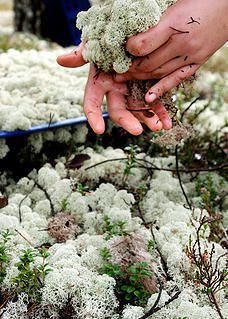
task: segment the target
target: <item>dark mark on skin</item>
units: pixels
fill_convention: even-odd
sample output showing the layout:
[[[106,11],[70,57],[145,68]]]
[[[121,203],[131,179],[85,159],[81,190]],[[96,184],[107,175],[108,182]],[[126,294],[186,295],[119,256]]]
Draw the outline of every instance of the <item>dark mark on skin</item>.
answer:
[[[185,56],[184,60],[185,62],[188,58],[188,56]]]
[[[190,24],[195,23],[200,24],[200,22],[193,19],[193,17],[190,17],[191,21],[186,24]]]
[[[169,28],[177,32],[178,33],[174,33],[173,35],[182,34],[186,34],[191,33],[189,31],[185,31],[179,30],[173,27],[169,26]]]
[[[137,66],[138,67],[142,64],[143,60],[142,58],[138,63]]]
[[[100,75],[102,71],[99,69],[97,69],[96,72],[95,76],[94,74],[94,79],[98,80],[97,79],[99,78],[99,74]]]
[[[182,70],[180,71],[184,73],[186,71]]]
[[[143,114],[145,117],[152,118],[155,114],[151,111],[144,111]]]
[[[154,112],[153,112],[151,107],[147,107],[140,109],[132,109],[127,107],[126,110],[133,112],[142,112],[145,117],[149,117],[150,118],[154,116],[155,115]]]

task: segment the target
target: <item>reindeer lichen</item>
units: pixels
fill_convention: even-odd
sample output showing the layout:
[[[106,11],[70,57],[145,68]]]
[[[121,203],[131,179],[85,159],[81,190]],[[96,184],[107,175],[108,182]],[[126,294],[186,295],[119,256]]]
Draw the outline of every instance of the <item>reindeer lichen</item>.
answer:
[[[88,11],[80,13],[77,18],[77,26],[82,32],[82,41],[86,41],[86,47],[83,52],[83,56],[85,60],[96,64],[96,66],[106,72],[113,70],[119,73],[123,73],[128,70],[132,63],[133,57],[125,49],[126,40],[130,37],[139,33],[147,30],[158,23],[163,12],[171,5],[177,1],[175,0],[107,0],[103,6],[96,5],[89,9]]]

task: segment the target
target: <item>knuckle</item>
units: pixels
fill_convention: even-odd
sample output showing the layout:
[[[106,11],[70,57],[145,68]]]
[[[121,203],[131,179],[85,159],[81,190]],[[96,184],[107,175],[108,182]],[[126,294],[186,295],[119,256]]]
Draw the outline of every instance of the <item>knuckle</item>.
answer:
[[[192,75],[193,71],[192,72],[192,68],[191,65],[187,66],[183,68],[181,68],[176,77],[177,77],[177,81],[179,81],[180,82],[185,80]]]
[[[134,46],[134,50],[136,55],[139,56],[143,56],[147,54],[147,51],[146,51],[148,44],[148,42],[146,38],[142,38],[137,41],[135,41]]]
[[[199,42],[201,41],[198,41],[194,38],[185,37],[187,38],[184,40],[184,44],[188,52],[198,52],[198,51],[200,48],[200,44]]]

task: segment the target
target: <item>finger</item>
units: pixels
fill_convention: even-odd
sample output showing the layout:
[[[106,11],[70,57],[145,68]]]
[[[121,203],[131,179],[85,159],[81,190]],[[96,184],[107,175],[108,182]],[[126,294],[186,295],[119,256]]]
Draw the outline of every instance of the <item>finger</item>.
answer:
[[[164,13],[161,18],[158,24],[145,32],[141,33],[130,38],[128,40],[126,44],[126,48],[129,53],[135,56],[145,56],[147,55],[161,46],[168,40],[172,33],[172,31],[166,23],[170,23],[170,19],[165,19],[165,17],[167,13]],[[168,12],[169,8],[167,11]]]
[[[104,133],[105,127],[105,125],[104,120],[102,115],[101,106],[103,102],[104,96],[106,92],[105,88],[101,85],[99,81],[96,81],[95,77],[96,75],[96,70],[94,66],[95,65],[91,65],[88,79],[87,84],[85,89],[84,102],[84,111],[89,123],[91,127],[95,133],[100,134]]]
[[[161,102],[162,101],[157,100],[153,103],[152,108],[152,109],[154,112],[158,117],[162,123],[162,125],[163,129],[167,130],[171,129],[172,125],[172,121],[167,111],[164,106]]]
[[[178,58],[180,59],[175,58],[171,60],[159,67],[153,71],[150,72],[150,74],[151,78],[158,79],[160,79],[181,68],[182,67],[189,65],[190,61],[189,60],[187,65],[185,58],[181,57]]]
[[[184,80],[185,80],[191,76],[200,68],[201,64],[193,64],[181,68],[163,78],[157,83],[146,93],[145,98],[145,99],[147,103],[151,103],[164,93],[170,90],[178,85]]]
[[[149,113],[149,115],[142,111],[143,112],[136,112],[132,111],[133,115],[141,122],[145,123],[151,131],[160,131],[162,128],[162,123],[157,114],[153,113]],[[129,105],[131,109],[143,109],[143,108],[145,105],[146,104],[142,101],[134,101],[132,97],[130,95],[127,99],[128,101],[128,105]]]
[[[146,73],[142,73],[136,72],[138,73],[133,73],[133,77],[138,78],[140,75],[142,80],[151,79],[160,79],[187,65],[195,64],[197,64],[192,62],[195,60],[193,60],[187,56],[182,56],[184,57],[176,57],[172,59],[156,69],[150,72]],[[201,65],[205,63],[210,56],[207,57],[201,60],[197,63]]]
[[[137,80],[135,79],[142,80],[151,79],[150,74],[151,73],[147,73],[141,72],[142,73],[134,72],[136,73],[129,72],[125,72],[127,73],[119,74],[115,74],[114,76],[114,80],[119,83],[128,81],[133,80]]]
[[[161,130],[163,126],[162,127],[162,123],[160,119],[155,113],[153,117],[151,117],[145,116],[143,112],[142,113],[138,115],[139,120],[145,124],[150,130],[156,132]]]
[[[178,60],[180,59],[180,56],[178,56],[179,52],[179,47],[176,43],[176,41],[173,41],[172,36],[169,40],[160,47],[154,51],[150,54],[143,58],[139,58],[135,60],[129,70],[129,72],[150,72],[158,68],[164,64],[175,58]]]
[[[128,89],[126,83],[116,83],[114,80],[114,79],[113,75],[100,71],[94,67],[93,67],[91,71],[89,72],[93,72],[93,76],[91,76],[91,82],[93,78],[93,81],[96,82],[97,87],[98,86],[102,86],[103,89],[105,93],[106,93],[112,90],[112,91],[116,91],[124,95],[127,95],[128,93]]]
[[[139,135],[142,133],[143,129],[138,119],[135,118],[133,114],[126,109],[127,106],[126,103],[125,97],[121,93],[112,91],[108,93],[106,98],[107,100],[108,112],[111,120],[122,127],[131,134],[134,135]]]
[[[69,53],[58,57],[57,59],[57,63],[62,66],[65,67],[73,68],[74,67],[79,67],[87,63],[84,59],[82,55],[82,52],[85,46],[83,42],[76,48],[76,49]]]

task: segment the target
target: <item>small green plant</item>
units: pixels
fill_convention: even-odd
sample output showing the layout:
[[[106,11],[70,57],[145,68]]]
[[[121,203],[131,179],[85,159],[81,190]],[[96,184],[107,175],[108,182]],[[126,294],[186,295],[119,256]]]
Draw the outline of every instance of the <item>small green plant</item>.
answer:
[[[201,202],[200,205],[202,209],[205,209],[212,218],[215,218],[215,221],[209,225],[204,223],[201,229],[201,236],[204,236],[208,227],[210,227],[210,234],[208,238],[209,241],[213,241],[218,242],[224,237],[224,232],[222,228],[221,227],[223,216],[217,210],[218,203],[219,193],[216,188],[224,184],[224,180],[222,177],[220,180],[215,186],[215,183],[211,175],[209,173],[206,177],[202,178],[198,178],[196,182],[196,190],[198,194],[201,198]]]
[[[227,253],[222,254],[218,257],[215,257],[215,246],[213,243],[210,252],[206,249],[202,249],[203,245],[201,241],[202,240],[200,234],[202,228],[204,224],[213,223],[214,219],[211,218],[207,219],[204,217],[200,222],[200,224],[196,232],[196,239],[193,243],[191,237],[189,237],[189,243],[185,250],[186,255],[189,259],[193,272],[191,278],[194,282],[195,285],[201,287],[201,292],[207,296],[211,304],[214,306],[218,313],[220,318],[224,319],[223,315],[222,315],[217,295],[219,291],[227,288],[227,283],[228,273],[227,268],[220,269],[219,262],[222,258],[226,258]]]
[[[138,189],[137,187],[137,191],[136,195],[137,199],[138,202],[142,202],[142,201],[144,198],[147,192],[147,190],[145,186],[141,185]]]
[[[106,274],[112,277],[116,280],[116,284],[115,291],[117,296],[122,304],[126,304],[130,302],[133,305],[137,305],[141,306],[145,304],[151,295],[149,292],[147,292],[142,282],[142,280],[153,276],[153,274],[148,268],[148,264],[145,262],[138,263],[134,263],[131,267],[128,268],[127,272],[120,271],[120,264],[111,264],[110,260],[112,256],[106,246],[103,250],[100,250],[100,253],[103,259],[104,263],[103,267],[99,270],[100,274]]]
[[[47,251],[47,249],[43,247],[40,251],[34,250],[30,248],[26,250],[22,250],[23,255],[19,256],[20,261],[17,263],[15,265],[19,271],[18,275],[10,280],[17,285],[17,293],[26,292],[30,298],[34,299],[37,303],[41,302],[41,289],[44,285],[45,277],[51,270],[46,262],[46,258],[50,255]],[[42,257],[42,264],[37,267],[33,265],[36,257]]]
[[[109,217],[108,216],[104,216],[104,221],[105,223],[102,229],[105,234],[107,234],[107,237],[106,235],[105,240],[109,240],[110,239],[114,236],[126,236],[130,233],[125,230],[126,222],[120,220],[111,222]]]
[[[107,247],[103,248],[105,249],[98,249],[102,258],[104,263],[103,267],[99,270],[100,274],[106,274],[109,276],[115,278],[118,282],[125,274],[125,273],[120,271],[120,265],[118,264],[112,265],[110,261],[111,257],[110,251],[109,251]]]
[[[147,246],[148,251],[150,251],[150,249],[155,250],[156,246],[156,244],[154,240],[149,240]]]
[[[219,194],[217,190],[216,189],[217,186],[215,185],[212,177],[209,173],[206,177],[202,178],[198,178],[196,182],[196,189],[197,193],[201,198],[201,207],[205,208],[210,215],[211,216],[215,217],[215,212],[214,210],[217,204],[216,199],[217,199]],[[219,183],[219,186],[223,184],[224,183],[224,179],[222,178]]]
[[[78,185],[77,183],[76,191],[78,192],[83,196],[85,196],[87,191],[89,187],[87,186],[83,186],[83,185],[79,183]]]
[[[6,275],[6,269],[4,266],[4,262],[5,264],[8,260],[9,262],[10,255],[8,251],[9,251],[9,246],[8,248],[7,243],[11,238],[11,236],[15,236],[15,234],[10,232],[8,228],[6,231],[0,233],[0,283],[2,283]]]
[[[122,184],[123,186],[127,186],[126,182],[129,176],[130,175],[134,175],[134,173],[132,173],[132,169],[138,167],[136,160],[136,155],[142,150],[136,145],[130,144],[130,145],[124,148],[124,149],[127,153],[127,158],[124,163],[125,163],[126,166],[125,167],[122,180]]]
[[[66,198],[64,199],[63,199],[62,203],[61,212],[65,212],[67,209],[67,207],[69,204]]]
[[[152,272],[148,270],[148,265],[146,262],[136,263],[132,266],[128,268],[128,272],[130,273],[129,280],[130,285],[124,286],[120,288],[128,293],[125,295],[125,299],[128,300],[133,300],[134,305],[141,305],[146,304],[147,301],[151,295],[151,294],[146,291],[145,288],[142,283],[142,279],[143,279],[154,276]]]

